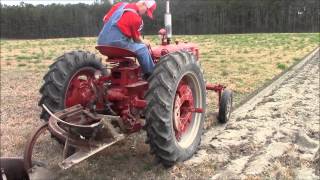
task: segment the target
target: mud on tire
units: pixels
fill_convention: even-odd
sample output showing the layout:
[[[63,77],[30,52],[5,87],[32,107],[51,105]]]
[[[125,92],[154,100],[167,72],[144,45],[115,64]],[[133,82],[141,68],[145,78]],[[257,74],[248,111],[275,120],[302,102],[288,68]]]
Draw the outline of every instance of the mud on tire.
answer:
[[[40,89],[41,98],[38,104],[41,108],[44,103],[52,112],[56,112],[65,108],[65,96],[67,91],[68,85],[74,74],[76,74],[80,69],[87,68],[93,70],[91,71],[100,70],[104,74],[106,74],[106,70],[101,63],[101,59],[97,57],[93,54],[89,52],[81,51],[73,51],[64,54],[56,59],[54,63],[49,66],[49,70],[43,78],[44,83]],[[39,117],[47,122],[50,116],[43,108]]]
[[[206,99],[205,84],[202,72],[196,60],[195,56],[187,52],[179,51],[167,55],[161,58],[149,80],[149,89],[145,96],[148,103],[145,113],[146,119],[146,129],[148,138],[146,142],[150,144],[151,152],[155,154],[162,164],[167,167],[172,166],[175,162],[187,160],[195,153],[199,145],[203,131],[203,126],[205,115],[206,104],[205,101]],[[198,108],[202,108],[202,113],[192,113],[192,118],[186,132],[178,140],[174,119],[176,93],[179,85],[182,80],[188,82],[188,85],[192,91],[192,98],[194,102],[194,106]]]

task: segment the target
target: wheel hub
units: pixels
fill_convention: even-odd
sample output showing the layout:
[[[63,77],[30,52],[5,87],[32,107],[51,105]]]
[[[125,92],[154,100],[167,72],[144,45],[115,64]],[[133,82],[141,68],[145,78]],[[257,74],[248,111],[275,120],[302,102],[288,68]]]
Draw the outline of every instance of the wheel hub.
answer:
[[[192,110],[194,107],[194,101],[191,88],[190,87],[183,79],[179,84],[177,89],[176,96],[174,102],[174,118],[173,116],[174,121],[173,121],[176,139],[179,141],[185,132],[187,131],[192,119]]]
[[[94,100],[95,96],[95,92],[93,91],[94,87],[94,81],[93,83],[94,77],[94,73],[92,70],[86,69],[85,70],[81,70],[73,76],[67,88],[65,100],[65,105],[66,107],[70,107],[74,105],[79,104],[83,105],[84,107],[88,105],[89,102]]]

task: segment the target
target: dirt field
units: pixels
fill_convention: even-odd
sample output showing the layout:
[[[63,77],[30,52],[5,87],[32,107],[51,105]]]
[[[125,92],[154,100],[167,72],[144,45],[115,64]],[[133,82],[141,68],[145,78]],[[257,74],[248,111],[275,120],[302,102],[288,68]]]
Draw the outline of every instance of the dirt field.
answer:
[[[266,93],[257,96],[255,99],[248,102],[234,112],[232,119],[225,127],[207,132],[202,142],[202,146],[198,156],[191,159],[186,163],[191,165],[208,163],[214,167],[213,170],[212,179],[274,179],[319,179],[320,173],[320,146],[319,148],[320,136],[319,77],[319,65],[320,59],[319,52],[302,67],[283,78],[281,83],[277,84]]]
[[[225,177],[241,174],[237,177],[249,178],[262,177],[268,178],[279,177],[293,178],[302,177],[314,178],[320,174],[314,171],[319,161],[319,136],[319,57],[312,61],[302,70],[283,84],[254,108],[245,115],[234,116],[231,122],[225,127],[216,126],[204,136],[201,149],[195,157],[189,161],[178,164],[170,169],[166,169],[159,165],[149,153],[149,147],[144,142],[144,132],[132,136],[120,143],[96,155],[92,158],[64,172],[60,172],[54,164],[58,161],[62,148],[48,136],[41,141],[36,153],[37,158],[48,161],[50,168],[58,173],[53,179],[126,179],[190,179],[203,179]],[[236,102],[238,102],[258,87],[294,63],[298,61],[315,47],[314,35],[301,35],[277,35],[291,40],[289,44],[283,45],[277,40],[273,41],[269,39],[267,34],[262,37],[255,36],[237,39],[235,34],[226,38],[214,37],[209,41],[205,41],[205,37],[197,38],[197,41],[202,41],[203,47],[211,47],[204,51],[202,59],[207,79],[214,82],[223,82],[236,91]],[[38,91],[41,85],[46,65],[53,62],[49,59],[39,64],[32,63],[40,66],[12,66],[16,63],[24,63],[21,51],[27,51],[22,44],[19,53],[14,55],[15,50],[8,50],[15,42],[6,42],[6,48],[1,48],[1,156],[18,156],[22,155],[25,142],[31,131],[42,123],[38,120],[40,109],[37,105],[39,98]],[[30,46],[43,47],[45,53],[52,49],[43,42],[42,46],[31,42]],[[232,41],[236,41],[233,49],[226,50],[222,47],[229,47]],[[57,40],[55,44],[62,47],[63,42]],[[12,54],[4,57],[3,52]],[[193,41],[192,37],[186,37],[187,40]],[[208,121],[213,120],[210,114]],[[2,60],[8,56],[10,60]],[[218,57],[213,57],[214,52]],[[274,49],[270,48],[273,43]],[[59,52],[58,48],[53,50]],[[212,108],[209,113],[213,113]],[[300,47],[301,42],[304,46]],[[34,51],[38,51],[35,47]],[[213,73],[215,69],[217,73]]]

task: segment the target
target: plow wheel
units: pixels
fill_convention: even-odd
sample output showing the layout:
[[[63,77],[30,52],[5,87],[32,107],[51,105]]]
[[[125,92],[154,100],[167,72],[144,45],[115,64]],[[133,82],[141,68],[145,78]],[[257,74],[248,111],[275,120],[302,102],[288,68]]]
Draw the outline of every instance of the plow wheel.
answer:
[[[228,89],[225,89],[222,93],[219,106],[218,120],[220,123],[224,123],[228,122],[232,111],[232,97],[233,99],[232,91]]]
[[[149,80],[149,89],[146,95],[148,103],[145,114],[146,118],[146,127],[148,138],[146,142],[150,144],[151,152],[155,154],[163,165],[170,166],[179,161],[183,161],[189,158],[195,153],[200,142],[203,129],[203,124],[205,116],[206,100],[205,84],[201,70],[194,56],[187,52],[178,51],[163,57],[156,66],[155,70]]]
[[[42,96],[38,104],[41,108],[43,103],[54,113],[61,110],[74,105],[79,104],[83,105],[85,108],[91,102],[95,99],[96,95],[92,87],[94,86],[93,83],[95,72],[100,71],[102,75],[107,73],[103,66],[99,58],[98,58],[93,54],[88,52],[80,51],[72,51],[61,56],[57,58],[55,62],[51,66],[50,64],[49,70],[43,79],[44,83],[41,88],[40,92]],[[41,113],[40,118],[48,122],[50,116],[43,108]]]

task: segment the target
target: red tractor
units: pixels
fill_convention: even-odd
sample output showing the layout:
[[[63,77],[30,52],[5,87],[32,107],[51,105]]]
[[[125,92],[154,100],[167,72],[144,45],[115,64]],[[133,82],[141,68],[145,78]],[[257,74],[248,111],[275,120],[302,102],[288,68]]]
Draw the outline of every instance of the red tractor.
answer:
[[[154,72],[147,80],[143,80],[140,66],[136,60],[136,55],[128,50],[107,46],[97,46],[96,48],[102,55],[106,56],[106,65],[93,53],[82,51],[72,51],[58,57],[44,77],[44,83],[39,91],[42,95],[38,105],[44,108],[40,117],[49,123],[49,131],[61,142],[69,143],[70,135],[66,136],[66,128],[58,127],[65,123],[59,120],[50,125],[50,120],[53,115],[55,119],[63,118],[61,113],[77,111],[72,108],[81,106],[88,116],[105,115],[118,118],[117,125],[113,122],[108,125],[117,126],[124,135],[139,131],[142,127],[147,133],[146,143],[150,144],[151,152],[155,154],[165,166],[170,166],[179,161],[183,161],[191,157],[196,151],[202,135],[206,109],[206,90],[213,90],[219,94],[219,107],[218,120],[223,123],[229,119],[232,106],[232,92],[220,84],[206,84],[200,65],[199,50],[195,44],[189,43],[170,43],[171,35],[170,22],[166,29],[162,29],[158,32],[161,37],[161,45],[149,49],[156,66]],[[82,140],[90,139],[93,132],[82,126],[77,128],[84,128],[80,134]],[[72,126],[74,119],[65,124]]]

